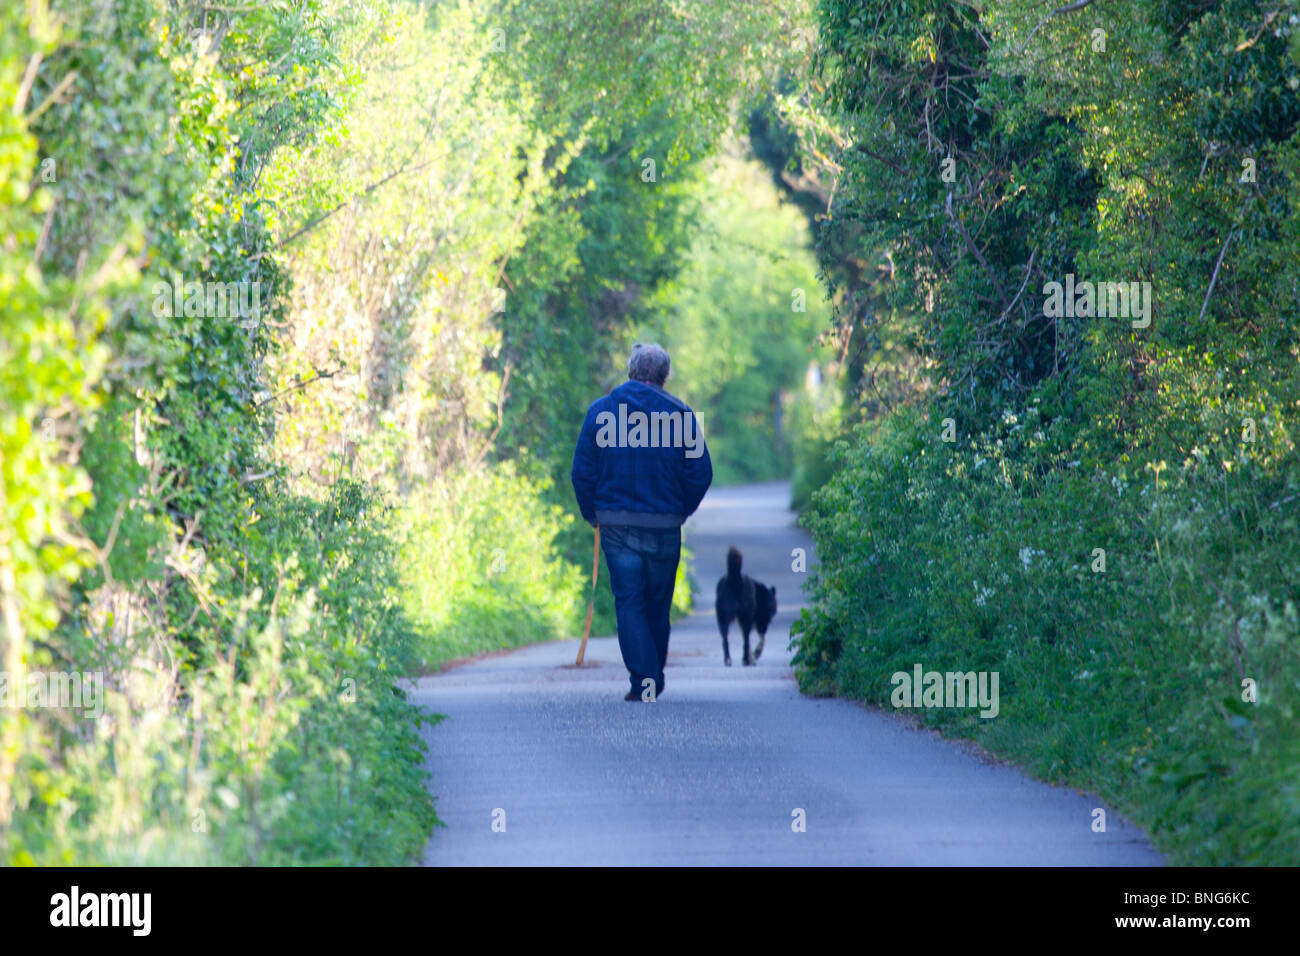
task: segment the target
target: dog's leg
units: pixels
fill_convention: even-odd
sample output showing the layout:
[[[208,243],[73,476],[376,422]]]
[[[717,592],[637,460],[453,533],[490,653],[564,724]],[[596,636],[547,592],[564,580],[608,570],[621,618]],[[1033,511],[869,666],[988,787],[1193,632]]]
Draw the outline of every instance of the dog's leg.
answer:
[[[751,657],[750,644],[750,628],[742,625],[744,648],[743,664],[746,666],[752,666],[755,660]]]
[[[720,624],[720,628],[724,652],[724,661],[726,666],[732,666],[729,650],[728,635],[730,624],[730,620],[724,624]]]
[[[765,640],[765,630],[760,629],[758,635],[758,639],[756,647],[753,654],[753,659],[755,662],[759,659],[764,648]]]

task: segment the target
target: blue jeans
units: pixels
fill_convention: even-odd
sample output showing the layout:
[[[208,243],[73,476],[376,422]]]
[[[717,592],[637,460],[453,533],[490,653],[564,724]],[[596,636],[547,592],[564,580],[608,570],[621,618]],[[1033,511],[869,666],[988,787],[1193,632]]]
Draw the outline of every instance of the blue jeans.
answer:
[[[680,528],[667,529],[612,525],[601,527],[602,548],[608,566],[611,588],[615,597],[619,645],[629,675],[632,691],[640,697],[643,691],[642,681],[647,678],[655,680],[656,696],[664,690],[664,668],[667,658],[670,628],[670,613],[681,546]]]

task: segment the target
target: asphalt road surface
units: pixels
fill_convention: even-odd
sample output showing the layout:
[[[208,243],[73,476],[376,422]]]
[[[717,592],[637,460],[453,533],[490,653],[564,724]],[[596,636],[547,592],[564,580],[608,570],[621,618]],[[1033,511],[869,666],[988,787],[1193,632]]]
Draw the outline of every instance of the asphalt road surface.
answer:
[[[577,640],[544,644],[477,661],[419,681],[414,699],[450,719],[426,731],[438,813],[448,826],[436,830],[424,857],[428,865],[1160,865],[1144,834],[1107,809],[1107,833],[1091,832],[1096,799],[1031,780],[887,714],[847,701],[801,697],[789,667],[788,628],[800,609],[802,574],[791,572],[791,549],[812,547],[788,510],[788,484],[776,483],[714,490],[686,527],[700,591],[696,614],[673,627],[664,694],[654,703],[626,703],[627,675],[614,637],[590,640],[583,669],[574,669]],[[743,550],[746,572],[778,589],[779,612],[757,665],[743,667],[738,633],[732,630],[732,667],[725,667],[712,607],[713,590],[731,543]]]

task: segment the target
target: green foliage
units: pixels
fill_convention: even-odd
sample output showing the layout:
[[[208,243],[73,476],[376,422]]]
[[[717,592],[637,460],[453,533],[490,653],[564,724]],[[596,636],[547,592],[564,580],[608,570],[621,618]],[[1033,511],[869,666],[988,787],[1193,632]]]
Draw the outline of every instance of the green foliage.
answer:
[[[451,475],[407,501],[403,523],[410,530],[405,544],[406,598],[411,618],[419,624],[423,637],[420,649],[422,666],[437,665],[457,657],[534,642],[571,637],[586,597],[582,570],[555,554],[555,538],[574,519],[557,506],[543,504],[542,491],[534,481],[518,476],[507,462],[485,474]]]
[[[522,249],[505,267],[505,279],[511,291],[496,322],[503,336],[498,366],[510,370],[510,402],[504,420],[499,444],[504,453],[548,476],[569,506],[573,506],[568,474],[575,440],[588,403],[626,378],[621,338],[626,328],[651,313],[653,296],[677,276],[689,245],[694,195],[693,168],[658,169],[656,182],[644,182],[637,154],[656,151],[674,135],[674,127],[658,125],[633,128],[619,145],[603,152],[588,144],[574,158],[542,208]]]
[[[924,712],[926,721],[1005,753],[1046,779],[1099,792],[1152,828],[1154,837],[1183,863],[1285,863],[1300,849],[1294,789],[1283,786],[1297,757],[1290,735],[1299,677],[1287,649],[1297,637],[1297,565],[1288,559],[1297,521],[1291,501],[1300,485],[1293,445],[1278,422],[1259,443],[1227,450],[1195,449],[1187,461],[1084,467],[1082,449],[1067,445],[1068,422],[1046,418],[1033,400],[1025,412],[1007,411],[997,426],[954,445],[941,441],[941,422],[915,414],[894,416],[847,448],[841,468],[808,513],[821,561],[812,589],[818,606],[797,624],[797,663],[803,686],[857,696],[888,707],[891,674],[919,663],[930,669],[999,671],[1002,709],[994,721],[943,708]],[[1236,414],[1216,414],[1224,445],[1232,441]],[[1258,683],[1259,704],[1242,704],[1242,679]],[[1300,398],[1300,380],[1291,379],[1290,393]]]
[[[938,2],[888,7],[877,12],[854,0],[819,4],[825,103],[842,119],[842,135],[853,143],[836,152],[843,174],[818,245],[828,252],[840,247],[845,230],[861,231],[858,246],[889,248],[892,258],[885,301],[908,317],[918,346],[948,383],[949,394],[973,412],[987,412],[1060,368],[1060,334],[1017,290],[1033,275],[1060,276],[1074,269],[1073,257],[1092,222],[1096,180],[1078,161],[1079,132],[1064,121],[1019,106],[1024,82],[999,70],[981,34],[980,15],[973,6]]]
[[[694,162],[715,143],[758,80],[785,59],[788,21],[748,8],[681,13],[655,8],[620,13],[554,4],[321,0],[214,8],[197,2],[41,0],[5,9],[0,24],[0,293],[5,301],[0,349],[0,615],[4,628],[4,675],[71,670],[104,678],[104,717],[90,721],[65,708],[7,707],[0,717],[0,855],[16,863],[401,863],[419,855],[437,819],[424,780],[423,715],[406,701],[399,679],[450,657],[577,633],[585,603],[590,531],[573,520],[566,468],[581,411],[621,365],[624,336],[683,269],[696,209]],[[260,290],[258,314],[237,316],[204,303],[204,285],[245,283]],[[597,631],[613,627],[608,589],[600,590]],[[689,562],[682,564],[677,611],[690,607]],[[639,60],[638,71],[605,71],[626,55]]]
[[[495,0],[489,25],[505,77],[539,102],[539,123],[543,128],[578,126],[590,131],[601,151],[626,136],[626,130],[655,118],[673,133],[652,156],[660,157],[660,166],[674,166],[709,153],[729,127],[735,105],[762,98],[773,78],[802,50],[799,32],[806,2],[725,4],[682,7],[644,0],[612,4],[599,0]]]
[[[295,344],[271,358],[269,376],[278,383],[276,447],[303,488],[328,483],[340,468],[403,494],[465,462],[482,460],[491,444],[507,372],[487,373],[503,345],[494,321],[496,310],[510,306],[501,272],[526,241],[572,146],[531,128],[528,100],[512,102],[486,82],[492,74],[490,36],[478,4],[439,4],[435,17],[413,4],[384,5],[382,23],[355,55],[360,81],[332,134],[282,152],[267,166],[267,193],[276,206],[270,224],[284,248],[295,287],[284,334]],[[550,150],[557,168],[541,168]]]
[[[511,373],[498,449],[525,471],[549,479],[549,499],[577,516],[568,479],[573,446],[587,404],[625,379],[626,352],[635,330],[661,329],[664,340],[693,323],[684,313],[666,316],[664,304],[693,295],[695,315],[710,276],[698,268],[688,278],[682,270],[702,249],[692,238],[703,224],[711,197],[698,163],[723,142],[735,115],[762,99],[775,76],[806,52],[806,3],[725,5],[678,11],[659,4],[523,3],[505,0],[485,26],[501,48],[495,60],[504,82],[534,105],[535,126],[561,135],[578,148],[570,164],[558,169],[555,191],[547,198],[519,253],[504,268],[509,292],[498,321],[503,343],[494,368]],[[727,359],[726,341],[683,337],[673,359],[702,368]],[[578,521],[559,536],[561,550],[574,565],[590,569],[591,529]],[[604,586],[598,590],[594,630],[609,633],[614,626],[612,597]],[[752,261],[752,251],[727,244],[712,260],[728,272]],[[742,400],[743,413],[765,430],[770,420],[755,412],[756,392]],[[685,568],[677,593],[680,611],[691,606]],[[727,439],[746,440],[745,430],[721,428]],[[764,298],[789,296],[788,289],[762,289]],[[792,337],[782,336],[776,348],[785,356]],[[730,454],[728,441],[711,442],[711,448]],[[809,285],[811,310],[819,300]]]
[[[645,181],[638,155],[663,155],[677,128],[660,120],[630,127],[621,141],[604,149],[583,141],[571,164],[560,172],[520,250],[505,267],[504,280],[511,291],[496,321],[502,340],[496,366],[509,377],[509,398],[501,422],[497,454],[539,479],[547,502],[564,509],[571,517],[556,540],[559,552],[589,576],[592,551],[591,529],[578,516],[570,482],[572,449],[589,403],[625,379],[624,337],[629,327],[653,314],[655,297],[672,285],[689,248],[695,192],[694,166],[656,167],[655,181]],[[612,593],[603,584],[596,593],[593,633],[612,633],[616,626]],[[681,576],[675,598],[682,610],[691,606],[689,579]],[[602,560],[601,581],[609,581]]]
[[[824,275],[836,285],[835,257],[850,236],[890,254],[887,299],[937,376],[938,392],[859,427],[836,447],[835,472],[807,513],[822,563],[812,586],[816,605],[795,625],[799,676],[804,688],[888,704],[891,673],[922,663],[927,669],[1001,672],[1001,711],[990,721],[965,711],[925,710],[925,721],[1009,755],[1045,778],[1098,792],[1137,819],[1182,864],[1289,863],[1300,851],[1295,773],[1300,757],[1291,733],[1300,681],[1291,648],[1300,634],[1295,537],[1300,399],[1295,302],[1300,155],[1295,4],[1100,4],[1053,16],[1031,2],[876,7],[850,0],[822,0],[821,123],[805,127],[835,142],[843,173],[820,249]],[[1047,284],[1073,272],[1080,281],[1150,281],[1155,302],[1149,328],[1122,318],[1050,318],[1042,308]],[[1246,701],[1245,680],[1258,686],[1258,703]],[[945,180],[940,161],[952,157],[956,175]]]
[[[288,663],[303,663],[313,679],[301,713],[285,745],[277,750],[271,774],[245,790],[251,834],[267,846],[252,848],[253,860],[268,863],[400,864],[421,851],[436,817],[427,791],[419,726],[429,718],[409,702],[395,680],[414,671],[419,652],[417,631],[403,610],[399,515],[360,482],[336,481],[324,502],[279,495],[269,496],[259,523],[274,535],[263,539],[255,532],[242,555],[241,571],[267,593],[273,587],[313,594],[310,632],[283,652]],[[270,807],[271,820],[261,819],[250,804]]]
[[[424,784],[421,713],[406,703],[395,681],[414,667],[413,634],[398,605],[395,539],[371,490],[338,482],[316,500],[288,492],[267,455],[273,409],[266,400],[263,361],[279,344],[270,330],[285,314],[287,276],[274,256],[257,192],[261,167],[277,147],[308,142],[338,110],[347,78],[328,47],[366,24],[330,3],[228,10],[216,31],[200,32],[200,8],[132,0],[111,5],[59,4],[63,32],[56,38],[39,3],[30,5],[36,24],[5,14],[6,102],[16,99],[22,68],[35,70],[15,117],[31,123],[37,138],[18,134],[11,189],[0,206],[20,243],[0,255],[5,295],[4,463],[5,526],[21,533],[0,543],[0,597],[25,609],[5,620],[5,675],[20,683],[25,672],[77,672],[103,681],[103,717],[91,721],[65,709],[6,709],[0,775],[0,831],[5,859],[15,862],[402,862],[419,853],[436,818]],[[188,282],[258,282],[264,291],[262,312],[251,321],[174,308],[159,286],[178,277]],[[40,160],[42,191],[29,192]]]
[[[807,391],[799,395],[793,405],[790,428],[793,438],[793,455],[794,463],[791,479],[791,507],[800,512],[811,504],[813,494],[833,476],[836,468],[834,447],[844,434],[844,404],[842,391],[831,383],[822,383],[815,378],[816,383]]]
[[[638,327],[629,339],[662,342],[673,357],[672,384],[700,415],[713,460],[716,485],[787,477],[792,466],[791,443],[785,419],[810,361],[817,361],[811,345],[828,320],[811,257],[806,226],[798,211],[782,201],[755,163],[727,153],[718,158],[698,185],[700,215],[685,269],[659,294],[660,315]]]
[[[412,669],[415,635],[401,610],[390,515],[360,484],[341,482],[323,503],[271,491],[257,502],[258,521],[236,551],[209,546],[206,560],[185,569],[195,606],[183,636],[122,627],[121,610],[156,615],[161,608],[103,596],[79,605],[66,623],[67,650],[83,671],[101,671],[120,684],[105,696],[106,715],[81,727],[61,725],[57,749],[32,751],[24,758],[16,794],[20,807],[11,858],[18,862],[396,864],[420,850],[436,817],[425,784],[419,725],[428,718],[406,701],[395,680]],[[157,657],[160,637],[190,652],[168,670]]]
[[[103,718],[8,705],[0,716],[0,854],[14,863],[399,863],[418,856],[437,818],[424,783],[423,716],[406,700],[398,678],[451,657],[577,633],[590,569],[591,529],[574,518],[567,469],[582,410],[617,381],[632,337],[658,336],[673,350],[681,393],[701,410],[722,482],[793,474],[824,561],[797,638],[803,686],[883,701],[890,672],[913,665],[1002,671],[1005,702],[996,723],[930,711],[937,725],[978,738],[1051,778],[1096,789],[1146,823],[1180,861],[1271,862],[1296,858],[1296,602],[1297,264],[1300,260],[1300,10],[1294,2],[1090,4],[1052,16],[1033,0],[892,4],[820,0],[815,44],[804,4],[312,0],[214,8],[189,0],[32,0],[0,11],[0,596],[5,675],[70,670],[104,677]],[[1152,283],[1152,325],[1045,315],[1044,283],[1065,277]],[[167,306],[173,282],[258,283],[262,311],[252,318]],[[772,182],[729,153],[710,167],[736,115],[748,115],[751,146]],[[814,294],[797,207],[813,232],[828,308]],[[612,630],[612,598],[599,588],[595,630]],[[811,356],[824,383],[799,389]],[[691,605],[684,560],[676,610]],[[1242,702],[1242,679],[1258,683],[1259,703]]]

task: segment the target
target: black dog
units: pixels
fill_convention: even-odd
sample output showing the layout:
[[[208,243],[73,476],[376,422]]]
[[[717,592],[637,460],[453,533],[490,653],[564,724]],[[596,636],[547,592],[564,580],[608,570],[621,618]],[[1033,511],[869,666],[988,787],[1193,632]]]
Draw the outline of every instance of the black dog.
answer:
[[[724,660],[727,666],[731,665],[728,638],[729,626],[734,619],[738,622],[742,631],[744,646],[743,664],[749,666],[756,662],[761,655],[765,642],[765,633],[777,610],[776,587],[768,588],[741,573],[742,554],[733,545],[727,554],[727,574],[718,581],[715,608],[724,650]],[[756,628],[759,635],[758,643],[751,658],[750,645],[750,631]]]
[[[756,604],[754,623],[759,635],[758,642],[753,655],[753,660],[758,661],[764,648],[766,631],[777,611],[776,586],[766,587],[754,581]]]

